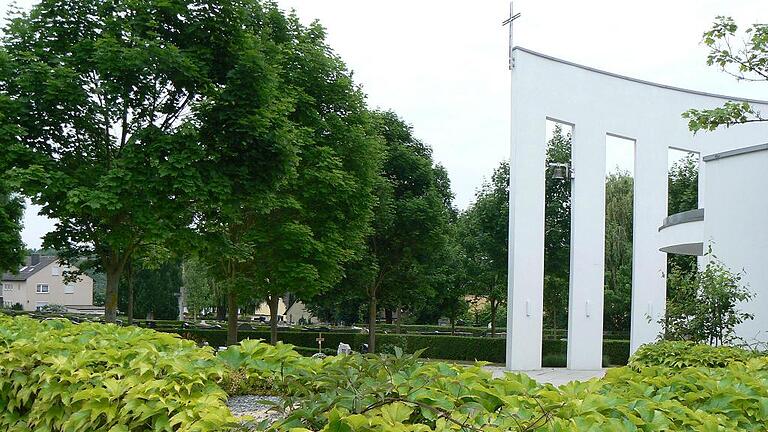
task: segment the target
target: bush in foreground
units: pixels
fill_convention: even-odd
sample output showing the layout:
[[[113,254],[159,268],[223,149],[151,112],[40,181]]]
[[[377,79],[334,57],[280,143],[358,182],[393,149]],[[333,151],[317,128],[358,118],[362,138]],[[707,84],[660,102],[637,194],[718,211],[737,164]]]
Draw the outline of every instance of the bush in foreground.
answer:
[[[233,420],[223,403],[224,387],[232,393],[279,394],[285,402],[279,407],[285,417],[276,423],[258,425],[259,430],[279,432],[340,431],[495,431],[765,431],[768,423],[768,358],[741,351],[667,343],[643,347],[632,360],[632,367],[610,369],[604,379],[560,386],[542,385],[519,373],[494,379],[480,364],[465,366],[423,361],[396,348],[395,355],[335,356],[321,360],[301,356],[288,345],[271,346],[261,341],[245,341],[214,356],[209,349],[200,349],[176,336],[146,330],[90,323],[75,325],[59,320],[39,322],[26,318],[0,318],[0,429],[12,431],[221,431],[231,429]],[[669,362],[685,350],[696,352],[702,363],[689,366]]]
[[[76,325],[64,320],[37,321],[26,317],[10,318],[0,314],[0,429],[10,431],[101,431],[118,432],[141,431],[220,431],[234,420],[224,404],[226,393],[215,383],[224,376],[225,368],[210,349],[199,349],[195,344],[172,335],[139,328],[87,323]]]
[[[549,384],[540,385],[525,375],[511,373],[495,379],[479,365],[467,367],[437,362],[422,362],[415,356],[403,355],[399,348],[395,356],[339,356],[320,360],[300,357],[283,347],[269,347],[259,341],[228,348],[242,374],[258,378],[270,391],[282,394],[286,401],[281,408],[286,419],[272,425],[262,424],[262,430],[292,432],[325,431],[535,431],[764,431],[768,422],[768,359],[735,352],[726,367],[667,367],[664,355],[656,365],[649,359],[642,364],[609,370],[604,379],[570,384],[557,388]],[[249,353],[263,352],[267,361],[249,360]],[[648,352],[656,348],[652,346],[643,348]]]

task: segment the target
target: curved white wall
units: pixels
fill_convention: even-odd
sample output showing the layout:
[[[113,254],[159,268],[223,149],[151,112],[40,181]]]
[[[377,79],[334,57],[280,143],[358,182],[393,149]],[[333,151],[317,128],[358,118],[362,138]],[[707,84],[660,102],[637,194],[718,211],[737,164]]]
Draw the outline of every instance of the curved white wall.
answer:
[[[755,319],[744,323],[737,330],[737,335],[751,342],[759,341],[768,342],[768,145],[763,149],[707,161],[709,155],[705,155],[707,175],[705,182],[706,210],[704,221],[704,240],[712,245],[714,255],[734,272],[743,271],[743,282],[747,284],[756,297],[749,302],[740,305],[740,309],[755,315]]]
[[[688,109],[717,107],[732,98],[674,88],[632,79],[578,65],[520,48],[515,48],[512,76],[509,279],[507,330],[507,368],[521,370],[541,368],[543,285],[545,123],[548,118],[574,125],[572,146],[573,164],[576,175],[573,183],[571,269],[568,359],[568,367],[575,369],[596,369],[601,367],[603,306],[605,183],[605,151],[606,133],[635,140],[634,234],[631,349],[655,339],[659,332],[656,322],[664,311],[666,298],[665,288],[666,256],[659,249],[658,229],[667,213],[667,160],[669,147],[709,154],[763,142],[768,135],[768,125],[756,123],[708,133],[692,134],[680,114]],[[757,109],[766,112],[768,103],[754,101]],[[710,173],[707,163],[707,182],[718,175]],[[742,258],[738,252],[729,250],[726,255]],[[731,200],[744,195],[731,193]],[[712,204],[707,196],[707,213]]]

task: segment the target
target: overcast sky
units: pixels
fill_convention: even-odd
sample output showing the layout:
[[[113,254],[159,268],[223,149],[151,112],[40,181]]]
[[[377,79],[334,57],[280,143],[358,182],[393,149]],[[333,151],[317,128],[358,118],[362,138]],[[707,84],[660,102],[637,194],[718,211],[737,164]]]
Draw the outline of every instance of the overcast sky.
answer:
[[[329,43],[354,72],[355,80],[362,85],[371,106],[395,111],[413,126],[417,137],[433,147],[435,160],[446,167],[450,175],[457,206],[464,208],[472,201],[475,191],[498,163],[509,156],[509,72],[507,68],[507,31],[499,24],[508,16],[509,2],[505,0],[457,1],[443,0],[278,0],[282,8],[295,9],[303,21],[319,20],[327,29]],[[648,0],[641,2],[606,0],[516,0],[515,9],[523,14],[515,23],[515,44],[560,58],[621,74],[675,86],[745,97],[768,99],[768,85],[741,83],[705,64],[706,50],[700,43],[701,35],[718,15],[733,16],[741,25],[768,21],[768,0]],[[30,208],[25,220],[24,241],[31,247],[39,247],[39,237],[51,227],[51,223],[34,215],[36,209]],[[609,149],[608,166],[631,167],[630,151]],[[0,12],[5,15],[9,1],[0,0]],[[19,4],[27,7],[33,1],[23,0]]]

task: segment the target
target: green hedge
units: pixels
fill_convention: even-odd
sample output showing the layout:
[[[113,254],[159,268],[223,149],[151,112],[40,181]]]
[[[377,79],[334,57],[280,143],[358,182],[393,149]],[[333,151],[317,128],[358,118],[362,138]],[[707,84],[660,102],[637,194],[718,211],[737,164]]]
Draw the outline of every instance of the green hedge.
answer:
[[[423,357],[448,360],[467,361],[486,361],[504,364],[506,340],[502,338],[467,337],[457,336],[390,334],[379,334],[377,338],[378,351],[391,352],[394,346],[402,348],[404,352],[409,353],[424,349]],[[323,347],[334,351],[341,342],[349,344],[353,350],[359,350],[362,344],[367,343],[368,335],[360,333],[322,333],[324,339]],[[174,332],[199,342],[206,341],[213,347],[226,346],[226,330],[211,330],[189,329]],[[629,355],[629,342],[625,340],[605,340],[603,349],[610,365],[625,365]],[[300,347],[316,350],[318,332],[278,332],[278,340]],[[567,342],[562,340],[544,340],[542,346],[542,357],[550,355],[565,355],[567,351]],[[267,331],[241,331],[237,333],[240,340],[249,339],[260,339],[269,340],[271,334]],[[558,366],[555,364],[544,364],[544,366]]]

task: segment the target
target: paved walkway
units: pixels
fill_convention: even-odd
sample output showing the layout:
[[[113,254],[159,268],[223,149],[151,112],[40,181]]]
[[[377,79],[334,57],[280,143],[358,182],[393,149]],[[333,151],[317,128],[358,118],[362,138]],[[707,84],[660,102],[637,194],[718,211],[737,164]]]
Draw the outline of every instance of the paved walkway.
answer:
[[[540,383],[550,383],[557,386],[573,381],[586,381],[593,378],[602,378],[605,374],[607,369],[595,370],[572,370],[564,368],[544,368],[539,370],[517,371],[526,374]],[[486,368],[492,372],[494,377],[501,377],[506,371],[505,367],[496,366],[486,366]]]

